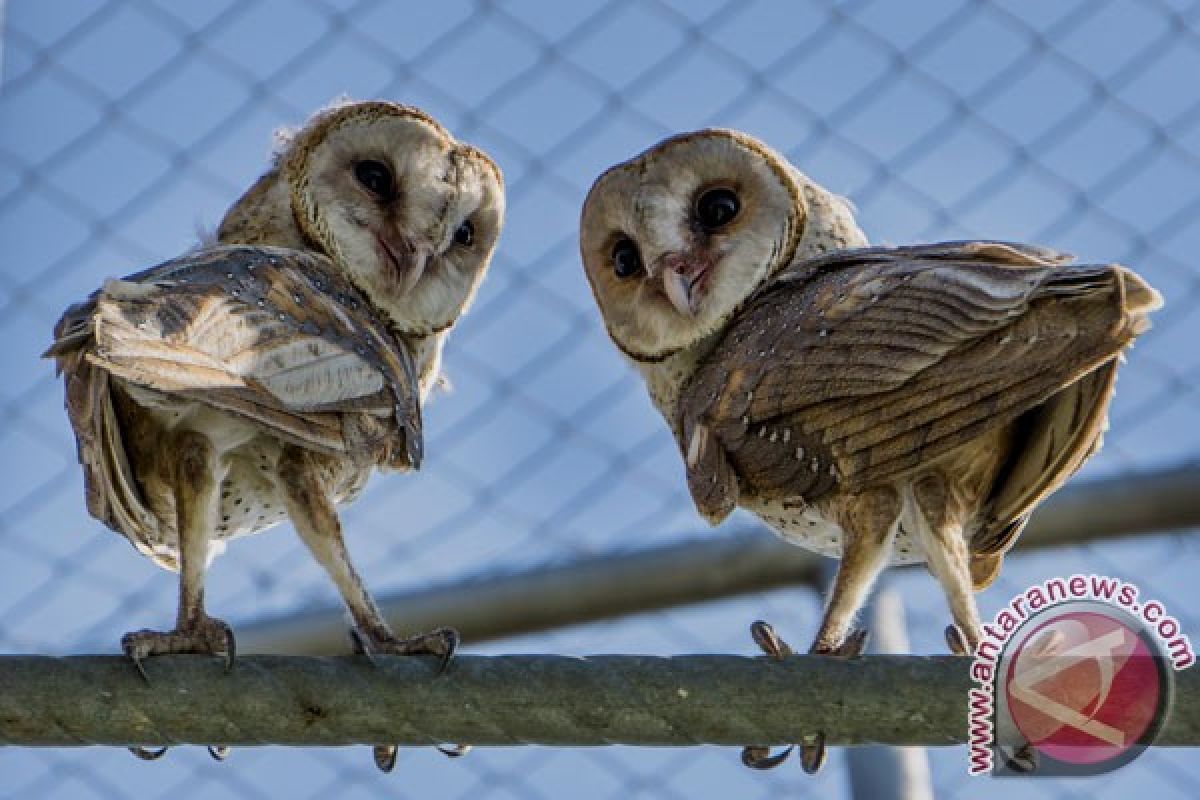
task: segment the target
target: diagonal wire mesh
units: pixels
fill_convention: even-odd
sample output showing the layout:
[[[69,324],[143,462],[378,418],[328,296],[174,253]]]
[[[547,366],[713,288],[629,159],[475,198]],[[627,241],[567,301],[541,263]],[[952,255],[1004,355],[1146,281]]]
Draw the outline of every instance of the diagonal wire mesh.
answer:
[[[671,132],[711,125],[744,128],[783,149],[801,169],[857,203],[864,226],[877,242],[983,237],[1029,240],[1139,268],[1169,299],[1122,376],[1107,446],[1088,468],[1090,475],[1119,475],[1194,459],[1200,450],[1199,268],[1200,100],[1188,83],[1200,68],[1200,3],[1192,0],[1081,0],[1046,4],[935,0],[917,6],[873,0],[770,2],[651,0],[394,3],[372,0],[166,2],[81,0],[68,6],[15,0],[4,9],[0,129],[0,330],[6,379],[0,387],[0,652],[112,652],[121,631],[165,623],[174,603],[175,583],[85,516],[73,444],[51,367],[37,360],[59,311],[102,281],[179,253],[263,169],[272,129],[296,123],[340,93],[418,104],[495,157],[506,172],[510,216],[492,272],[475,307],[451,339],[445,360],[454,389],[437,397],[427,413],[429,456],[421,474],[379,481],[344,515],[355,556],[376,592],[669,542],[702,530],[684,489],[674,445],[603,333],[578,263],[575,220],[593,176]],[[839,752],[815,780],[789,768],[763,775],[739,769],[735,753],[716,749],[487,750],[450,764],[431,752],[404,752],[397,775],[379,776],[362,750],[241,750],[224,766],[188,750],[149,766],[108,750],[0,752],[0,797],[374,795],[392,784],[447,796],[582,797],[772,796],[782,790],[837,796],[850,793]],[[476,652],[751,652],[746,622],[767,615],[798,642],[814,627],[820,599],[794,588],[480,645]],[[985,616],[1030,582],[1077,569],[1142,580],[1193,631],[1200,629],[1192,570],[1199,545],[1187,536],[1156,536],[1013,558],[1003,579],[981,598]],[[234,623],[334,600],[333,591],[295,539],[282,531],[241,542],[211,570],[211,608]],[[1194,754],[1154,751],[1087,793],[1115,797],[1148,787],[1166,797],[1191,797],[1197,790]],[[915,652],[940,652],[945,612],[932,581],[901,576]],[[931,752],[936,791],[1000,796],[1006,787],[967,778],[961,749]],[[1022,784],[1034,796],[1074,796],[1078,785],[1048,781]]]

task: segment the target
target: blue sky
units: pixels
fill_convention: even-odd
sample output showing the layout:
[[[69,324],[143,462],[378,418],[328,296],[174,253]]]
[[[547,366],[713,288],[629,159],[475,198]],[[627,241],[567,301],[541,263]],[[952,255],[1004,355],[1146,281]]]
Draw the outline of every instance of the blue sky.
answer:
[[[459,136],[490,151],[506,172],[510,214],[488,282],[445,353],[453,391],[437,397],[427,411],[429,459],[420,475],[378,479],[345,517],[353,552],[375,592],[669,541],[706,530],[691,509],[673,445],[637,382],[606,340],[577,260],[578,207],[595,174],[673,132],[714,125],[742,128],[784,150],[803,171],[856,202],[866,232],[881,244],[975,237],[1027,240],[1135,267],[1166,295],[1168,304],[1123,371],[1106,447],[1085,474],[1108,475],[1193,460],[1200,449],[1197,315],[1200,185],[1200,4],[1181,0],[1038,2],[597,2],[200,2],[9,2],[0,101],[0,330],[4,379],[0,394],[0,652],[114,652],[121,632],[172,620],[175,582],[85,515],[71,437],[51,365],[38,359],[59,311],[108,278],[181,253],[265,167],[273,129],[298,122],[337,95],[382,97],[424,107]],[[144,796],[199,790],[207,796],[316,795],[337,783],[368,797],[385,789],[475,797],[485,787],[498,796],[767,796],[782,790],[846,794],[840,756],[813,782],[792,765],[767,776],[741,770],[730,750],[498,750],[450,763],[430,753],[405,753],[396,775],[376,776],[366,751],[299,751],[267,748],[212,765],[202,751],[179,751],[151,767],[112,751],[0,751],[0,796]],[[480,646],[482,652],[751,652],[744,626],[766,614],[797,642],[812,634],[819,605],[811,593],[793,589]],[[232,622],[334,601],[333,591],[287,527],[235,543],[211,571],[210,610]],[[986,614],[1030,582],[1071,570],[1105,571],[1146,582],[1195,631],[1194,543],[1180,535],[1014,558],[1003,581],[980,598]],[[1087,792],[1117,798],[1133,786],[1183,798],[1195,755],[1153,753]],[[907,597],[915,651],[940,653],[944,606],[931,580],[916,574],[894,580]],[[939,789],[999,796],[1003,788],[966,780],[964,751],[944,750],[933,757]],[[1033,784],[1047,796],[1081,788]]]

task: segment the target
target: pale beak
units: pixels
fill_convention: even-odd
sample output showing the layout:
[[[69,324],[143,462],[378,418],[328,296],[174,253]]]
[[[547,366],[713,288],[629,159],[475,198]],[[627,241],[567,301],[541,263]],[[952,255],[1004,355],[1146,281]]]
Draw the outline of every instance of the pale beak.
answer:
[[[413,289],[422,276],[432,253],[432,248],[414,242],[407,237],[402,236],[392,239],[378,234],[378,241],[393,270],[397,288],[400,294],[406,294]]]
[[[686,316],[693,316],[696,310],[693,306],[693,298],[691,290],[692,282],[686,277],[673,269],[667,268],[662,271],[665,292],[672,305],[682,314]]]
[[[405,272],[401,275],[400,289],[402,294],[406,294],[414,288],[422,276],[425,270],[431,255],[431,249],[419,245],[414,248]]]

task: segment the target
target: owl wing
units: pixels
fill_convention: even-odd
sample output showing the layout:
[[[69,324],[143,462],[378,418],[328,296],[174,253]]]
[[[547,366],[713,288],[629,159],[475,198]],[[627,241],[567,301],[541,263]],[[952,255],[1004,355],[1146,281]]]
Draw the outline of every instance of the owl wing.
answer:
[[[1068,257],[1038,248],[995,242],[962,242],[928,246],[845,251],[795,265],[748,301],[684,389],[677,428],[688,467],[689,488],[700,511],[712,521],[731,513],[740,493],[812,500],[836,488],[853,491],[896,479],[1038,406],[1019,455],[993,494],[992,516],[982,547],[1006,547],[1033,506],[1074,472],[1094,449],[1109,400],[1115,355],[1148,325],[1143,314],[1162,302],[1157,294],[1128,269],[1114,265],[1066,265]]]
[[[419,393],[411,356],[360,294],[321,255],[282,248],[215,245],[121,280],[110,281],[87,301],[69,309],[56,328],[56,341],[46,354],[57,358],[60,369],[78,369],[81,361],[110,375],[168,397],[197,401],[251,421],[287,441],[366,464],[419,467],[422,451]]]

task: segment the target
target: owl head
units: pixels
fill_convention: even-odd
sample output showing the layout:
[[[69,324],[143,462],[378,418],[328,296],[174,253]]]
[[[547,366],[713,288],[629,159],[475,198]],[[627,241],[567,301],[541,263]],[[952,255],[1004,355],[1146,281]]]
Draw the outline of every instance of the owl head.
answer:
[[[710,129],[674,136],[602,174],[591,188],[582,210],[580,239],[582,262],[612,339],[628,357],[645,362],[659,361],[715,333],[760,286],[795,260],[831,250],[866,245],[866,239],[855,223],[849,203],[819,187],[764,143],[736,130]]]
[[[300,129],[282,137],[274,167],[229,210],[217,234],[225,242],[274,244],[318,250],[328,256],[388,316],[399,333],[422,335],[448,329],[468,306],[486,270],[502,227],[505,203],[502,174],[493,161],[480,150],[457,141],[434,119],[417,109],[388,102],[374,101],[341,104],[319,112]]]

